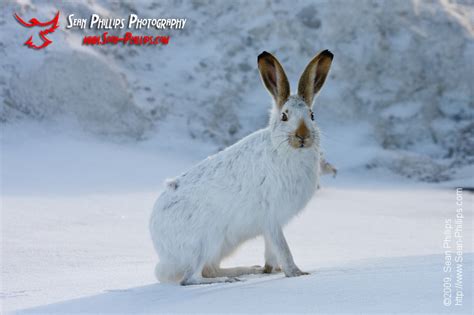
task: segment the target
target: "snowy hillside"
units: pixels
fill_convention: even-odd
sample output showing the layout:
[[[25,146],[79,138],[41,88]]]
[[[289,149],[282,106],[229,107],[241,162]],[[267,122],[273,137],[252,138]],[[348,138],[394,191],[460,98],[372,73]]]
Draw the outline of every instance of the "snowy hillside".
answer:
[[[307,62],[317,51],[328,48],[336,55],[328,81],[315,105],[317,118],[328,138],[339,125],[365,123],[370,129],[366,140],[374,142],[379,149],[354,168],[385,168],[408,177],[428,181],[441,181],[465,176],[465,165],[472,165],[474,153],[474,108],[472,91],[474,50],[473,5],[468,1],[353,1],[324,1],[312,3],[305,1],[244,1],[215,3],[211,1],[157,1],[144,3],[90,0],[86,2],[55,3],[35,1],[9,1],[2,9],[0,34],[3,42],[0,48],[1,122],[11,124],[23,120],[41,120],[45,125],[71,118],[77,127],[109,139],[143,139],[163,131],[163,122],[170,122],[186,137],[212,142],[222,147],[265,125],[270,99],[260,83],[255,58],[263,49],[275,53],[283,63],[294,89],[298,78]],[[80,44],[82,35],[102,33],[96,30],[65,30],[65,16],[72,13],[79,17],[89,17],[93,12],[108,17],[126,17],[132,12],[144,17],[173,16],[187,18],[188,23],[184,30],[160,32],[171,36],[170,45],[155,47],[131,47],[113,46],[87,47]],[[63,25],[54,35],[55,42],[45,50],[35,51],[23,47],[20,42],[27,34],[12,17],[12,12],[47,20],[58,8],[61,12]]]

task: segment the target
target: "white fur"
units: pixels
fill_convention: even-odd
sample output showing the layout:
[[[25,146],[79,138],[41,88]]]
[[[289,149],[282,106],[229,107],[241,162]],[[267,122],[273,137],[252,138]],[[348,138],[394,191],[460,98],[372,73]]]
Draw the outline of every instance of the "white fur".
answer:
[[[156,269],[156,276],[162,282],[179,282],[189,284],[232,281],[228,276],[257,272],[259,270],[233,268],[227,272],[219,267],[221,260],[232,253],[240,244],[263,233],[266,245],[266,263],[276,268],[280,265],[287,276],[295,276],[303,274],[294,263],[281,228],[286,224],[306,206],[316,189],[319,172],[319,132],[315,122],[310,119],[309,108],[298,96],[291,96],[281,110],[274,106],[269,126],[246,137],[235,144],[201,162],[183,174],[168,182],[165,190],[160,196],[155,204],[150,223],[150,229],[153,242],[160,259]],[[297,127],[302,118],[307,125],[314,140],[312,147],[295,149],[289,145],[288,138]],[[280,119],[281,111],[288,109],[288,121],[284,122]],[[204,268],[209,276],[215,276],[218,278],[207,279],[202,278]]]

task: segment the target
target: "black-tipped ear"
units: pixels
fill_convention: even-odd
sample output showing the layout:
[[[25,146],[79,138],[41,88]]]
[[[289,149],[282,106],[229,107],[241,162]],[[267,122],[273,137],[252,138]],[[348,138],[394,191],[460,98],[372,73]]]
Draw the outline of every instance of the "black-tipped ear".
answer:
[[[329,71],[334,55],[328,50],[324,50],[315,56],[309,63],[306,67],[300,79],[298,86],[298,94],[305,102],[309,107],[312,107],[314,96],[319,92],[325,81]]]
[[[265,51],[258,56],[258,66],[261,78],[265,86],[274,99],[277,106],[281,108],[286,101],[290,95],[290,88],[288,80],[283,68],[277,59],[271,54]]]

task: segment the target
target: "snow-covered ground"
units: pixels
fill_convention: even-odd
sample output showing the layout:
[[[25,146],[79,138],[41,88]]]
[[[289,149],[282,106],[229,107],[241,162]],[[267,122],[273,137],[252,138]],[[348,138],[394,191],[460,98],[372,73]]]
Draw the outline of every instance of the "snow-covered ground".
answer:
[[[157,284],[152,271],[157,260],[148,233],[148,216],[165,178],[179,173],[213,151],[214,147],[193,141],[171,142],[165,132],[153,140],[140,143],[113,143],[100,141],[78,134],[66,134],[25,125],[2,129],[2,307],[6,312],[29,313],[101,313],[238,312],[257,313],[328,312],[332,313],[403,312],[425,313],[446,312],[472,312],[472,225],[473,195],[467,191],[463,192],[464,215],[464,307],[443,307],[443,244],[446,218],[454,219],[456,208],[456,193],[448,182],[444,186],[411,182],[378,169],[363,171],[354,167],[354,161],[363,160],[363,156],[342,154],[339,140],[333,146],[329,140],[326,147],[339,169],[338,178],[324,177],[322,188],[314,197],[305,211],[286,228],[285,232],[297,264],[312,275],[289,279],[280,274],[244,277],[242,282],[204,286],[184,287]],[[263,243],[260,238],[247,243],[233,256],[224,262],[226,266],[263,264]],[[364,137],[351,136],[345,142],[358,146]]]

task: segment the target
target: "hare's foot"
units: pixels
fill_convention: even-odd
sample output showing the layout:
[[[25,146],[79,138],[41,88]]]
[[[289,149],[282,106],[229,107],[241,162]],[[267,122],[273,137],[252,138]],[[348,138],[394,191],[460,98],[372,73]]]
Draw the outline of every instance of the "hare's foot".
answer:
[[[203,277],[209,278],[220,277],[237,277],[242,275],[257,274],[263,274],[263,267],[255,265],[257,266],[245,267],[222,268],[217,267],[211,268],[213,267],[205,267],[202,273]]]
[[[180,283],[182,286],[189,285],[211,284],[216,283],[226,283],[240,281],[240,279],[233,277],[217,275],[213,274],[208,277],[202,276],[211,268],[203,267],[204,264],[199,262],[193,266],[191,265],[188,269]]]
[[[183,279],[180,284],[184,286],[191,285],[211,284],[218,283],[231,283],[241,281],[240,279],[233,277],[215,277],[211,278],[197,277],[192,277],[187,279]]]

